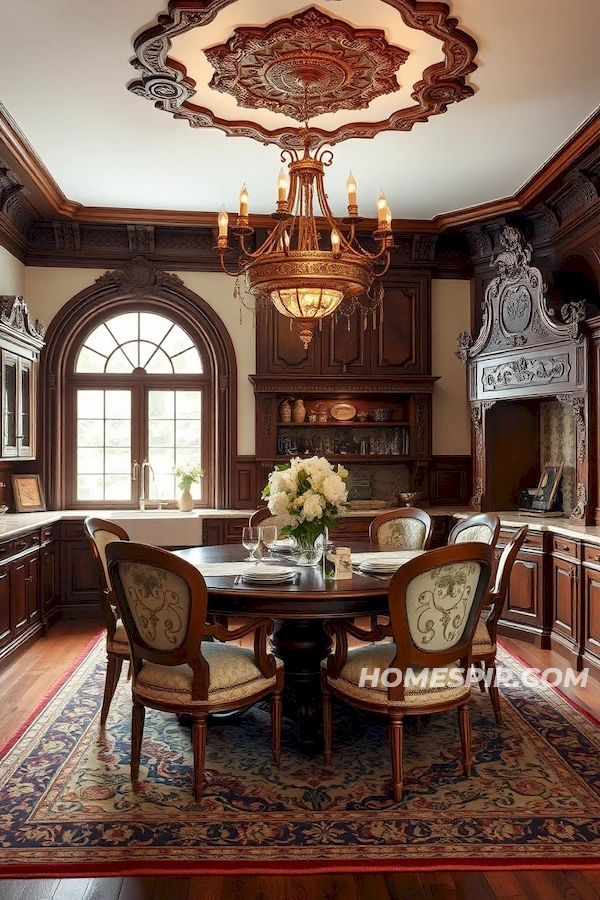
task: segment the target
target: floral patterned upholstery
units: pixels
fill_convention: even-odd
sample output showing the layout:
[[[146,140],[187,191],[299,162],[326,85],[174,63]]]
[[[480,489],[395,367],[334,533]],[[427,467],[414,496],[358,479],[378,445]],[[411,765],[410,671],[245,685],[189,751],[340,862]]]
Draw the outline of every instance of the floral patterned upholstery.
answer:
[[[393,545],[401,549],[414,550],[423,548],[426,535],[426,527],[424,523],[417,519],[406,517],[395,519],[391,519],[381,524],[377,530],[377,543],[382,544]]]
[[[466,528],[457,534],[454,543],[472,542],[491,543],[493,533],[487,525],[483,525],[474,525]]]
[[[447,650],[460,641],[475,597],[480,576],[481,566],[478,562],[471,561],[448,564],[431,569],[412,579],[406,589],[406,611],[411,638],[415,645],[425,651],[438,652]]]
[[[277,538],[279,538],[281,529],[286,523],[283,517],[275,515],[269,515],[262,519],[256,523],[257,527],[271,526],[275,526],[277,529]]]
[[[400,707],[420,707],[427,703],[443,702],[470,696],[470,686],[456,683],[457,679],[451,677],[452,665],[429,670],[422,685],[418,679],[423,669],[415,666],[413,670],[416,683],[407,682],[405,686],[405,697],[403,701],[388,701],[388,689],[379,678],[374,686],[369,680],[363,687],[358,687],[362,671],[365,667],[370,675],[377,668],[383,671],[391,666],[396,653],[396,645],[392,643],[378,643],[349,651],[346,662],[337,678],[327,678],[331,687],[350,697],[370,703]],[[436,672],[435,683],[431,684],[431,673]],[[323,660],[322,667],[326,669],[328,660]]]
[[[181,646],[187,632],[191,603],[191,597],[187,582],[176,574],[152,565],[135,562],[118,561],[118,570],[126,600],[140,636],[145,643],[153,649],[161,651],[174,650]]]
[[[201,646],[203,655],[209,666],[208,704],[242,700],[255,691],[275,686],[275,676],[266,679],[261,673],[252,650],[231,645],[203,641]],[[193,670],[186,664],[175,666],[163,666],[145,661],[135,681],[136,694],[140,702],[155,702],[186,706],[193,704],[192,697]],[[284,665],[280,660],[276,660],[278,669]]]

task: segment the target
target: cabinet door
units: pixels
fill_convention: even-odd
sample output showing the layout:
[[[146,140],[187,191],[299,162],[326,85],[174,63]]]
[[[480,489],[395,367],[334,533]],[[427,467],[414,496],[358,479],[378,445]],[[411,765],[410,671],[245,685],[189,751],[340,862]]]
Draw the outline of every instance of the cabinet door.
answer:
[[[585,567],[583,571],[583,586],[582,599],[583,607],[582,640],[584,654],[590,654],[600,660],[600,571]]]
[[[312,340],[305,349],[300,337],[300,330],[297,323],[279,313],[270,305],[260,309],[256,312],[257,356],[257,371],[266,374],[296,374],[300,372],[315,373],[319,371],[322,335],[318,323],[314,327]]]
[[[34,444],[34,364],[30,361],[19,358],[18,373],[17,402],[17,455],[23,457],[31,457],[35,455]]]
[[[14,629],[17,634],[21,631],[28,625],[28,584],[26,580],[28,575],[28,567],[27,560],[24,558],[11,563],[9,567],[10,577],[11,602],[13,615]]]
[[[18,413],[17,395],[18,389],[18,361],[16,356],[3,350],[2,355],[2,457],[9,457],[17,456]]]
[[[567,637],[575,639],[577,635],[577,591],[578,587],[577,570],[577,563],[554,557],[552,561],[552,591],[553,613],[553,630]]]
[[[60,587],[59,574],[59,544],[55,541],[43,548],[41,560],[42,565],[41,582],[42,580],[41,593],[42,616],[46,623],[52,610],[58,599]]]
[[[41,596],[40,592],[39,565],[39,555],[37,553],[28,558],[26,566],[26,578],[25,576],[26,587],[27,607],[28,621],[30,624],[40,620],[41,616],[40,602]]]
[[[368,374],[365,368],[366,355],[366,344],[368,337],[368,330],[371,326],[370,318],[365,329],[360,308],[356,308],[353,312],[348,315],[337,313],[324,320],[322,336],[322,372],[328,374],[343,374],[347,373]]]
[[[7,567],[0,570],[0,647],[2,647],[10,641],[12,633],[11,598],[9,571]]]
[[[429,317],[429,279],[425,276],[417,277],[405,280],[395,279],[393,283],[386,283],[382,314],[376,330],[367,329],[370,339],[371,348],[370,359],[371,374],[429,374],[431,365],[430,350],[428,338],[430,332]]]
[[[528,631],[540,633],[545,625],[543,603],[543,557],[541,553],[529,552],[521,552],[515,561],[511,575],[506,602],[501,621],[510,624],[519,625]]]

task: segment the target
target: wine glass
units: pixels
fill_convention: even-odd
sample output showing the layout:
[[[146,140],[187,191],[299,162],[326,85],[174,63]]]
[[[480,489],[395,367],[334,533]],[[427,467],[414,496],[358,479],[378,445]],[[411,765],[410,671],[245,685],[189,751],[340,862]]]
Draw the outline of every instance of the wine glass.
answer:
[[[271,552],[271,549],[277,538],[277,527],[273,525],[259,526],[260,540],[268,549],[270,556]]]
[[[251,526],[244,526],[242,533],[242,543],[244,548],[248,550],[250,554],[245,561],[251,561],[257,564],[258,560],[256,553],[260,540],[260,531],[259,527]]]

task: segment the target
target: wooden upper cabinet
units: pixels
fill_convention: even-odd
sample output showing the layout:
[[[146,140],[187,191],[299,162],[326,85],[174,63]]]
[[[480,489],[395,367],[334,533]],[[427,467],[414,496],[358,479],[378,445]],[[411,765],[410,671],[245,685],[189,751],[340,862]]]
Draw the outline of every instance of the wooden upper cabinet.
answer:
[[[430,332],[429,321],[430,317],[428,300],[429,292],[429,279],[426,275],[402,279],[395,279],[393,283],[386,284],[382,318],[376,330],[371,332],[371,347],[370,374],[426,374],[430,372],[430,345],[428,339]]]
[[[40,351],[43,345],[44,326],[37,322],[31,322],[27,308],[21,297],[1,296],[0,301],[0,340],[2,416],[1,458],[34,458],[36,453],[35,442],[35,431],[37,392],[37,368]]]
[[[426,375],[430,373],[430,279],[428,275],[401,275],[384,280],[385,294],[382,310],[377,312],[375,329],[372,313],[368,313],[365,321],[362,310],[358,307],[347,315],[343,313],[334,314],[315,326],[312,340],[306,350],[301,342],[297,322],[290,328],[290,320],[280,314],[272,307],[263,307],[257,313],[257,372],[264,374],[369,375]]]

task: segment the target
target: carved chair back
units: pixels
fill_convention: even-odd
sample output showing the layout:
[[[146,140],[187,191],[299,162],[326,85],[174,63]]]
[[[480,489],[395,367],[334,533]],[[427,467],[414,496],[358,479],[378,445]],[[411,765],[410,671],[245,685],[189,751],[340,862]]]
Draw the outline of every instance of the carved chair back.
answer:
[[[448,538],[448,545],[456,544],[471,541],[486,543],[495,546],[499,537],[500,529],[500,519],[495,513],[479,513],[458,522],[451,531]]]
[[[432,521],[430,516],[421,508],[404,507],[383,513],[372,520],[369,526],[369,537],[371,544],[392,545],[400,549],[421,549],[428,550],[430,545],[432,534]]]
[[[117,624],[121,617],[117,600],[109,576],[106,555],[106,547],[111,543],[117,541],[129,541],[129,535],[124,529],[112,522],[96,517],[87,517],[84,523],[84,528],[90,544],[91,551],[97,566],[99,582],[101,604],[106,623],[109,640],[113,639]]]
[[[280,530],[284,523],[280,516],[273,515],[267,507],[257,509],[249,518],[249,526],[258,526],[262,525],[267,526],[272,525],[277,528],[277,536],[280,537]]]
[[[206,629],[207,594],[206,585],[200,572],[186,561],[167,551],[134,542],[109,543],[106,552],[109,572],[131,645],[134,683],[144,661],[166,666],[189,665],[193,672],[192,694],[193,700],[207,700],[209,677],[208,663],[202,654],[201,642]]]
[[[489,601],[489,593],[495,565],[494,548],[487,544],[470,542],[433,550],[406,563],[393,575],[389,590],[389,608],[392,634],[397,648],[396,656],[390,667],[404,671],[408,667],[425,667],[436,668],[458,663],[466,670],[471,663],[471,644],[482,607]],[[389,688],[389,700],[402,700],[404,696],[404,679],[400,679],[399,684]]]

